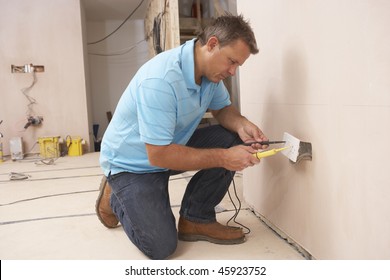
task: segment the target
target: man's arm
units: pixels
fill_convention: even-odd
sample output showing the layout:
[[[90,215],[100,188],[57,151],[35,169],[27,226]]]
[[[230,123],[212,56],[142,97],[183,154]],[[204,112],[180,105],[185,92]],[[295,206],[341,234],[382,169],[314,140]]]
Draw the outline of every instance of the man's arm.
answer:
[[[146,144],[146,148],[149,160],[152,165],[173,170],[185,171],[221,167],[234,171],[239,171],[245,168],[259,163],[259,160],[252,155],[260,148],[264,148],[267,146],[254,145],[251,147],[239,145],[226,149],[217,148],[207,149],[198,149],[177,144],[173,144],[162,146]],[[254,124],[241,115],[233,106],[227,106],[220,110],[211,111],[213,115],[221,125],[230,130],[239,134],[240,138],[245,142],[252,141],[264,141],[268,140],[261,130]]]
[[[173,144],[162,146],[146,144],[146,148],[151,165],[173,170],[184,171],[196,170],[220,167],[233,171],[240,171],[247,167],[252,166],[260,162],[258,159],[252,155],[256,150],[251,147],[240,145],[225,149],[218,148],[208,149],[198,149],[177,144]]]
[[[267,141],[268,139],[264,134],[258,127],[243,116],[238,111],[234,106],[230,105],[219,110],[215,110],[211,111],[213,115],[216,119],[218,123],[227,129],[232,131],[238,133],[240,137],[243,142]],[[266,148],[267,146],[262,147],[258,146],[255,148]]]

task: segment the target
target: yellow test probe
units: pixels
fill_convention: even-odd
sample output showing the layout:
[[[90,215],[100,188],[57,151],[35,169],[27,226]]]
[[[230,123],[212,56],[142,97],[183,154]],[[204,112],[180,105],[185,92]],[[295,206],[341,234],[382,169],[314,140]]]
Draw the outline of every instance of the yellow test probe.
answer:
[[[268,157],[274,155],[279,152],[292,147],[288,146],[286,147],[276,149],[272,149],[255,153],[252,155],[259,159],[266,157]]]

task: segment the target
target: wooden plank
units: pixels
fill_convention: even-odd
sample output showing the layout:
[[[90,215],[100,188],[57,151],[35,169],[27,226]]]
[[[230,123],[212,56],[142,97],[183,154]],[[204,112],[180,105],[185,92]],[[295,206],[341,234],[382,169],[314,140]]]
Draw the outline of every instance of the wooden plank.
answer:
[[[145,32],[148,43],[149,52],[150,58],[157,54],[155,47],[158,43],[161,47],[162,51],[170,49],[176,47],[180,45],[179,17],[178,4],[178,0],[151,0],[147,9],[145,20]],[[159,32],[159,42],[155,41],[157,32]]]

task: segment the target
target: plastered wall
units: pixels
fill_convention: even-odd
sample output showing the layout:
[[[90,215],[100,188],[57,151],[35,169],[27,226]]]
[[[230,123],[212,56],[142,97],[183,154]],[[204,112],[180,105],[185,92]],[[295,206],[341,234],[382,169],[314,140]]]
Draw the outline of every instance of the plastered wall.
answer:
[[[262,160],[262,164],[244,171],[244,196],[255,212],[302,247],[316,259],[390,259],[390,174],[389,170],[390,147],[387,143],[390,136],[390,41],[389,31],[390,21],[390,1],[348,0],[341,1],[267,0],[254,1],[240,0],[237,4],[239,13],[250,19],[260,47],[260,53],[250,58],[240,70],[240,84],[242,113],[259,125],[270,139],[279,140],[285,131],[304,141],[312,142],[313,148],[313,161],[293,164],[281,154]]]
[[[140,19],[130,19],[116,32],[105,40],[95,44],[90,44],[99,41],[118,27],[123,22],[118,20],[96,21],[87,21],[87,47],[89,66],[89,70],[92,100],[92,118],[93,124],[98,124],[99,128],[97,138],[100,139],[103,135],[108,125],[107,111],[114,113],[117,104],[123,92],[134,75],[141,65],[149,59],[147,43],[145,39],[144,24],[144,20]]]
[[[79,0],[36,0],[32,1],[18,0],[12,1],[0,0],[0,39],[1,43],[0,60],[0,120],[4,120],[0,126],[0,130],[5,137],[1,139],[5,155],[9,154],[9,138],[17,136],[23,138],[24,149],[26,153],[39,151],[39,147],[36,143],[38,137],[60,136],[64,138],[68,135],[82,137],[89,145],[92,127],[89,123],[89,112],[86,73],[85,75],[85,58],[83,44],[83,17],[81,5]],[[28,108],[28,101],[20,90],[31,85],[33,80],[32,74],[17,74],[11,73],[11,65],[22,65],[31,63],[45,66],[45,72],[36,74],[37,81],[28,94],[37,102],[32,107],[34,115],[43,117],[44,121],[41,126],[24,128],[27,122]]]

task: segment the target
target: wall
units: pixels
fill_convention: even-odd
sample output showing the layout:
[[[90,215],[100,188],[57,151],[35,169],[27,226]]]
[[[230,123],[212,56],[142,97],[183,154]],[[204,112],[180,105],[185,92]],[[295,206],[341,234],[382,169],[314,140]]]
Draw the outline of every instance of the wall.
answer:
[[[9,138],[16,136],[23,137],[25,152],[39,152],[39,147],[36,143],[38,137],[60,136],[64,138],[68,135],[80,136],[89,143],[89,134],[92,129],[88,122],[88,112],[83,47],[82,20],[81,9],[79,0],[36,0],[32,1],[18,0],[11,1],[0,0],[0,39],[2,43],[0,55],[0,118],[5,122],[0,126],[0,130],[4,135],[4,154],[9,154]],[[34,115],[43,116],[44,120],[42,126],[24,129],[27,119],[27,98],[22,94],[21,89],[30,86],[33,80],[32,74],[19,74],[11,73],[11,64],[18,65],[31,64],[44,65],[45,72],[37,74],[37,81],[28,94],[37,101],[32,110]]]
[[[144,31],[144,20],[130,20],[123,25],[120,29],[107,39],[97,44],[89,44],[103,38],[117,28],[123,22],[118,20],[96,21],[87,21],[87,37],[89,65],[89,73],[90,79],[92,100],[93,124],[99,124],[99,130],[97,138],[101,138],[108,124],[106,112],[111,111],[113,114],[120,97],[130,81],[140,66],[148,60],[148,49]]]
[[[390,136],[390,39],[388,32],[390,8],[390,1],[348,0],[341,1],[267,0],[256,1],[238,0],[238,12],[249,18],[254,29],[261,52],[247,60],[240,72],[241,97],[242,113],[260,126],[269,138],[277,140],[286,132],[313,144],[313,161],[293,164],[280,154],[263,160],[261,164],[244,172],[244,195],[246,200],[260,216],[301,246],[317,259],[390,259],[390,203],[390,174],[389,169],[390,147],[386,141]]]

